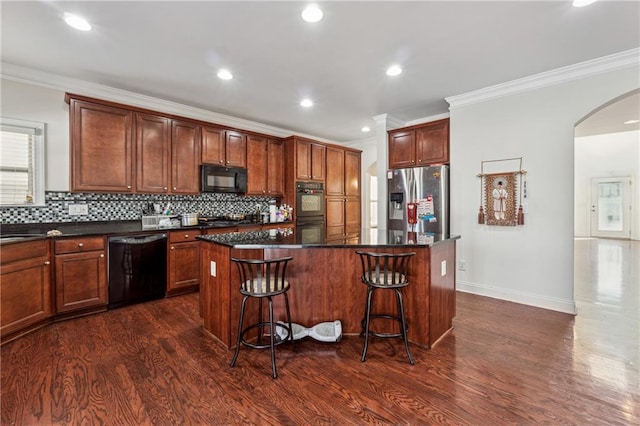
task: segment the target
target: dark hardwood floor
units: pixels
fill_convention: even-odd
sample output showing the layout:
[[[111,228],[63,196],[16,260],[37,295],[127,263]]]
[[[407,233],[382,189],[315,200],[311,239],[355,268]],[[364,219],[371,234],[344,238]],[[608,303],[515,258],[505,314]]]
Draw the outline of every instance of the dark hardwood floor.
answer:
[[[640,395],[638,367],[638,315],[635,324],[613,324],[609,334],[598,321],[459,292],[454,330],[429,351],[412,345],[415,367],[408,363],[401,340],[372,339],[365,364],[360,362],[362,339],[356,336],[345,336],[340,343],[321,343],[308,338],[300,341],[298,353],[283,345],[277,349],[278,379],[271,379],[269,352],[242,349],[235,369],[228,366],[232,355],[202,330],[198,314],[198,294],[191,294],[147,303],[54,324],[1,347],[1,424],[99,424],[118,425],[233,424],[338,425],[365,424],[417,425],[436,424],[467,425],[555,424],[640,425]],[[631,275],[631,284],[638,285],[637,265]]]

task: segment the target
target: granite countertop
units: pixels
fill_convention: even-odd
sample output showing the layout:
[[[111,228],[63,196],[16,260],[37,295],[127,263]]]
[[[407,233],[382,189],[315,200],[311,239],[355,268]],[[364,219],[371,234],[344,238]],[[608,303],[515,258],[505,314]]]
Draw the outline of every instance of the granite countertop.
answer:
[[[48,238],[47,233],[50,231],[58,231],[62,234],[54,236],[54,238],[102,235],[139,234],[162,233],[170,231],[196,229],[200,230],[207,229],[243,228],[260,225],[256,223],[249,223],[235,224],[226,226],[208,225],[162,227],[149,229],[143,228],[140,220],[133,220],[129,221],[110,221],[43,223],[15,224],[3,224],[0,230],[0,244],[6,244]],[[284,222],[282,225],[290,224],[292,222]]]
[[[392,231],[363,228],[358,236],[342,239],[332,239],[328,240],[324,238],[314,241],[303,241],[302,236],[290,229],[237,232],[209,235],[203,235],[196,237],[201,240],[219,244],[238,249],[290,248],[329,247],[397,247],[401,246],[410,247],[428,247],[441,242],[460,238],[460,236],[425,233],[414,233],[402,231]]]

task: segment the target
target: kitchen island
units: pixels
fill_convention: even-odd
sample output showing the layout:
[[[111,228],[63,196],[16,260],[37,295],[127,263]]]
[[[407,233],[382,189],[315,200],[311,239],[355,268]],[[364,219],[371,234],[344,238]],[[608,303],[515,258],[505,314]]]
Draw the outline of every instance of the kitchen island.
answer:
[[[457,236],[363,229],[359,236],[343,240],[331,240],[301,241],[301,236],[290,230],[239,232],[200,236],[201,312],[204,328],[229,349],[235,346],[240,308],[239,276],[236,266],[230,259],[234,257],[249,259],[270,259],[287,256],[294,257],[287,269],[287,279],[291,286],[289,293],[292,321],[308,328],[321,322],[341,320],[343,334],[360,334],[367,288],[361,281],[361,262],[356,250],[399,253],[416,252],[410,263],[409,277],[410,285],[404,289],[405,314],[409,325],[408,336],[412,343],[429,348],[452,329],[452,320],[455,315],[455,265]],[[380,294],[374,299],[374,309],[395,312],[395,298]],[[284,311],[281,301],[273,300],[277,319],[282,319]],[[391,331],[394,325],[375,324],[376,331]],[[246,315],[256,315],[257,309],[248,309]]]

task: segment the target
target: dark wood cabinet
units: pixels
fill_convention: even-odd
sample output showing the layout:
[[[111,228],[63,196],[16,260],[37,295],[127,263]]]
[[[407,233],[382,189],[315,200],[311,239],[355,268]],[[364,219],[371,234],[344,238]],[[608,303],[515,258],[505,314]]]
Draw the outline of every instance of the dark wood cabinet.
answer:
[[[171,192],[175,194],[200,194],[200,178],[199,174],[200,154],[200,126],[194,123],[176,120],[172,120],[171,125]]]
[[[50,259],[50,246],[48,240],[35,241],[5,245],[2,248],[2,255],[0,267],[0,340],[4,343],[29,331],[50,322],[53,315],[52,283]]]
[[[295,159],[296,180],[313,181],[324,181],[325,177],[325,162],[326,148],[324,145],[306,140],[296,139],[296,161]]]
[[[128,193],[133,191],[133,167],[132,152],[133,112],[123,108],[95,103],[69,97],[70,111],[70,142],[71,158],[70,170],[71,190],[76,192],[97,191],[102,191]]]
[[[202,126],[202,155],[201,162],[205,164],[217,164],[223,166],[246,168],[247,164],[247,136],[241,132],[208,126]]]
[[[136,191],[148,193],[169,193],[171,156],[170,143],[170,119],[162,116],[139,113],[135,113],[135,122],[136,170]]]
[[[87,237],[56,240],[54,245],[55,249],[55,263],[56,313],[71,313],[78,314],[100,310],[106,310],[108,302],[108,293],[106,267],[105,242],[104,237]]]
[[[326,213],[327,239],[344,238],[350,235],[357,234],[360,230],[361,225],[360,212],[360,204],[361,200],[360,191],[360,172],[361,156],[360,152],[336,147],[327,147],[326,156]]]
[[[168,273],[167,296],[198,290],[200,281],[199,274],[199,243],[195,238],[202,233],[199,229],[193,229],[191,230],[173,231],[169,233],[168,258]]]
[[[410,167],[427,166],[433,164],[445,164],[449,162],[449,118],[426,123],[400,129],[396,129],[388,132],[389,154],[389,168],[393,169]]]
[[[259,136],[249,135],[247,139],[248,184],[247,195],[267,195],[275,197],[281,197],[284,193],[284,148],[282,140],[274,140]]]

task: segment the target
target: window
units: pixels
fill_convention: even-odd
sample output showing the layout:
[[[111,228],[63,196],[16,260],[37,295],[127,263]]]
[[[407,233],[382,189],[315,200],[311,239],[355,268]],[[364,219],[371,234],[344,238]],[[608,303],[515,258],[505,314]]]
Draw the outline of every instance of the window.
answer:
[[[375,229],[378,225],[378,213],[377,209],[378,203],[378,184],[377,176],[370,176],[369,181],[369,198],[370,220],[370,227]]]
[[[6,118],[0,118],[0,206],[31,205],[44,205],[44,123],[40,123]]]

